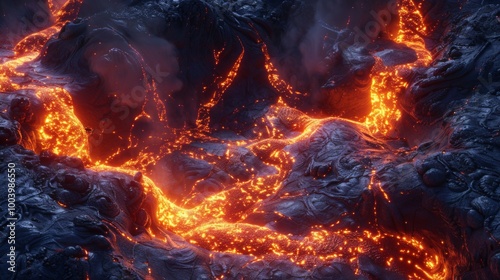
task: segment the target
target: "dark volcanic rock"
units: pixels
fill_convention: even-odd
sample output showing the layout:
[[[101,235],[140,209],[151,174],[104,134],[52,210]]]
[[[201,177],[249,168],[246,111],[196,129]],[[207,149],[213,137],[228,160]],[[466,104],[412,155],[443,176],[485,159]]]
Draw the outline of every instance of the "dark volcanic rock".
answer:
[[[492,1],[465,1],[459,11],[454,1],[418,1],[431,34],[425,38],[435,57],[430,66],[409,70],[404,77],[410,85],[398,98],[405,115],[396,125],[395,139],[372,134],[363,124],[336,117],[317,119],[306,115],[362,117],[369,111],[369,92],[377,55],[387,67],[414,61],[415,52],[386,40],[394,31],[395,12],[390,23],[365,42],[356,41],[357,29],[372,21],[373,12],[388,10],[388,1],[277,1],[86,1],[82,3],[79,19],[69,22],[45,46],[39,58],[45,72],[37,68],[24,76],[1,70],[14,77],[20,87],[29,84],[60,87],[62,83],[35,75],[71,76],[71,81],[64,84],[72,94],[76,115],[88,129],[93,155],[119,166],[145,152],[154,162],[137,171],[94,166],[87,160],[41,150],[39,131],[46,113],[34,91],[0,86],[0,174],[9,174],[9,163],[15,164],[16,190],[15,212],[8,210],[8,175],[0,175],[0,225],[8,230],[6,217],[16,217],[16,273],[8,276],[12,279],[323,279],[406,279],[410,273],[440,273],[441,278],[492,279],[500,278],[500,103],[499,62],[500,6]],[[8,29],[22,15],[34,16],[30,0],[13,4],[0,3],[0,31]],[[6,275],[10,232],[0,232],[1,275]],[[302,90],[308,94],[292,94],[275,84],[274,75],[280,74],[293,90]],[[294,108],[275,104],[279,97]],[[448,7],[449,19],[437,18]],[[197,216],[196,211],[210,212],[211,216]],[[192,126],[218,132],[193,131]],[[160,188],[153,187],[148,176],[154,179]],[[329,254],[318,262],[321,251]],[[305,257],[299,265],[294,257]],[[272,61],[279,70],[269,69]],[[251,247],[263,239],[259,247]]]

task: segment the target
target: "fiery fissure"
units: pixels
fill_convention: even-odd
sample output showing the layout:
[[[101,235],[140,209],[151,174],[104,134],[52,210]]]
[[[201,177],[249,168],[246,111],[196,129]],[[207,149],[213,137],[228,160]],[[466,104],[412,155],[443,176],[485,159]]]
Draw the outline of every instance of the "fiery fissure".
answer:
[[[413,277],[417,279],[438,279],[446,276],[443,260],[437,255],[430,253],[421,240],[412,237],[365,231],[361,232],[341,231],[319,226],[301,238],[277,232],[266,227],[245,223],[245,210],[275,193],[280,187],[294,162],[293,157],[281,148],[308,138],[323,121],[314,119],[295,137],[285,140],[282,132],[271,126],[266,126],[268,139],[262,134],[257,143],[229,143],[225,159],[229,161],[233,157],[230,146],[244,146],[257,153],[267,154],[273,160],[271,166],[276,169],[275,174],[262,177],[254,177],[247,181],[236,183],[237,187],[225,190],[206,198],[198,205],[189,209],[181,207],[170,201],[150,178],[143,176],[143,184],[146,192],[153,195],[158,202],[156,218],[165,228],[174,232],[194,244],[213,251],[252,255],[258,261],[265,258],[289,260],[307,268],[313,268],[319,263],[344,260],[355,266],[357,258],[371,250],[379,250],[388,242],[396,242],[401,254],[388,257],[385,262],[389,268],[397,263],[402,267],[414,272]],[[163,147],[161,153],[141,152],[137,159],[126,162],[122,167],[112,167],[90,161],[89,146],[85,129],[74,113],[71,97],[64,89],[41,85],[23,85],[13,82],[13,78],[21,76],[16,69],[34,59],[41,46],[26,50],[25,54],[0,65],[0,91],[12,91],[26,89],[34,90],[43,103],[48,114],[38,131],[41,148],[53,151],[58,154],[78,157],[89,160],[93,170],[122,172],[132,175],[139,169],[143,170],[146,166],[159,160],[160,156],[164,155],[191,143],[194,138],[203,137],[206,141],[211,139],[199,131],[208,132],[208,111],[215,106],[236,76],[244,53],[240,55],[228,77],[221,81],[212,99],[201,108],[198,125],[198,132],[188,131],[176,133],[175,141]],[[399,33],[395,41],[407,45],[417,51],[418,61],[412,64],[382,69],[373,75],[371,96],[373,110],[364,122],[372,133],[388,134],[401,115],[396,102],[399,91],[409,86],[398,73],[428,64],[431,58],[423,40],[417,33],[410,30],[409,23],[419,32],[426,33],[422,17],[412,0],[403,0],[400,8],[401,18]],[[280,92],[287,91],[290,95],[299,94],[280,79],[268,56],[266,66],[270,83]],[[391,201],[380,185],[374,185],[373,174],[368,188],[379,187],[386,200]],[[43,36],[56,33],[61,26],[47,30]],[[212,155],[192,155],[203,159]],[[220,52],[214,55],[218,63]],[[276,107],[286,107],[281,101]],[[263,44],[263,50],[266,55],[268,50]],[[155,94],[156,104],[160,97]],[[262,123],[271,123],[264,118]]]
[[[408,84],[401,75],[401,73],[407,73],[413,68],[426,66],[430,63],[432,58],[430,52],[426,49],[424,39],[420,36],[428,32],[419,9],[412,0],[402,0],[399,6],[400,19],[398,35],[393,39],[397,43],[403,44],[415,50],[418,58],[416,62],[404,65],[400,65],[393,67],[389,67],[383,66],[379,60],[376,66],[379,70],[373,74],[372,81],[371,94],[372,110],[364,122],[371,132],[386,135],[394,129],[394,125],[401,117],[401,112],[398,108],[397,99],[399,93],[407,88]]]

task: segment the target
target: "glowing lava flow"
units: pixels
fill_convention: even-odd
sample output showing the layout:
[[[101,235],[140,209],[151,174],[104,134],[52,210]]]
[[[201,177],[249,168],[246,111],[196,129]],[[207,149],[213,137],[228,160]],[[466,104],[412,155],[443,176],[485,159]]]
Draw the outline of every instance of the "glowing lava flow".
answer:
[[[383,66],[379,59],[375,68],[376,73],[372,76],[372,85],[371,92],[372,110],[365,121],[365,125],[369,128],[372,133],[380,133],[386,136],[393,128],[394,123],[400,119],[401,113],[397,106],[397,94],[409,86],[399,74],[409,72],[412,68],[425,66],[429,64],[431,60],[430,52],[425,47],[425,43],[421,35],[426,33],[426,27],[423,21],[423,18],[417,6],[410,0],[402,0],[400,5],[399,14],[400,19],[399,26],[399,31],[394,41],[398,43],[404,44],[416,51],[418,59],[414,63],[392,67]]]
[[[264,160],[276,173],[261,177],[253,176],[248,180],[235,183],[232,187],[207,197],[199,204],[189,209],[178,206],[167,198],[151,179],[144,175],[143,183],[146,193],[153,195],[157,201],[156,218],[162,226],[196,245],[214,251],[251,255],[258,261],[263,259],[276,260],[287,260],[309,269],[321,264],[336,261],[347,263],[353,267],[358,267],[359,258],[364,255],[377,255],[384,250],[390,250],[395,255],[384,255],[383,263],[398,270],[411,272],[410,277],[417,279],[437,279],[447,277],[443,259],[425,246],[423,241],[412,237],[369,231],[355,232],[346,230],[340,231],[331,228],[318,226],[305,236],[295,236],[279,233],[266,227],[244,222],[248,212],[258,203],[276,193],[294,163],[294,158],[287,152],[283,150],[285,146],[305,140],[314,133],[321,124],[330,119],[322,120],[301,118],[295,111],[279,103],[274,114],[298,133],[293,137],[284,140],[284,132],[273,126],[269,119],[263,119],[264,131],[256,131],[260,137],[252,143],[228,142],[227,154],[217,161],[229,163],[235,158],[241,157],[233,147],[243,146]],[[41,49],[39,45],[35,48],[25,50],[28,54],[0,65],[0,91],[11,91],[25,89],[34,90],[48,112],[42,126],[38,131],[42,149],[49,149],[58,154],[88,158],[89,149],[84,128],[74,114],[70,95],[63,89],[35,83],[25,86],[12,82],[12,78],[23,76],[15,69],[37,57],[35,51]],[[395,103],[397,92],[400,88],[407,86],[397,73],[428,62],[430,57],[424,46],[422,39],[409,30],[405,20],[409,19],[419,26],[423,26],[421,15],[416,10],[411,0],[404,0],[401,9],[401,26],[397,41],[406,43],[417,51],[419,59],[416,63],[383,70],[373,76],[372,86],[373,111],[364,123],[373,132],[386,133],[390,131],[392,122],[400,116]],[[149,157],[154,163],[160,156],[142,152],[138,160],[128,162],[121,168],[95,164],[92,169],[99,171],[114,171],[135,174],[134,168],[145,170],[141,160]],[[237,74],[243,53],[238,59],[226,80],[222,81],[212,100],[203,107],[208,110],[215,104]],[[189,143],[193,132],[185,132],[162,150],[159,155],[164,155]],[[270,81],[274,87],[294,93],[290,86],[281,83],[272,64],[268,61],[267,66]],[[193,152],[192,156],[207,159],[217,157],[200,152]],[[43,34],[45,38],[59,30],[54,27]],[[25,40],[20,46],[28,45]]]
[[[85,130],[82,124],[74,114],[61,114],[61,112],[73,112],[73,106],[71,97],[68,92],[61,88],[47,89],[38,88],[36,95],[44,103],[47,114],[44,121],[44,125],[38,130],[39,134],[39,139],[42,150],[49,150],[59,155],[65,155],[77,157],[85,160],[89,160],[89,147]]]
[[[49,0],[49,7],[56,24],[52,26],[30,35],[19,42],[14,48],[16,56],[0,65],[0,92],[6,92],[25,91],[34,94],[42,103],[45,111],[43,125],[37,130],[39,150],[51,150],[57,154],[78,157],[85,160],[89,160],[89,147],[85,130],[78,118],[74,115],[73,104],[70,94],[64,89],[50,85],[49,78],[37,73],[33,64],[44,44],[52,35],[57,33],[66,21],[77,13],[79,0],[69,0],[61,7],[57,7]]]

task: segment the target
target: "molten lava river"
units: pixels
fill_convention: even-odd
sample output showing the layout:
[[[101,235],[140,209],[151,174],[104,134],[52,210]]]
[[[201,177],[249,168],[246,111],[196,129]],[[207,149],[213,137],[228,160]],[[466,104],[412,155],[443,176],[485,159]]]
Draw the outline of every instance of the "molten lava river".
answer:
[[[498,109],[493,76],[485,86],[471,76],[497,64],[498,41],[499,4],[473,6],[467,1],[442,18],[434,12],[447,6],[446,1],[352,1],[353,5],[324,1],[262,1],[109,1],[109,5],[85,0],[24,2],[24,8],[48,12],[48,24],[21,34],[10,49],[6,43],[0,53],[0,83],[2,119],[0,124],[2,173],[13,163],[16,171],[16,215],[15,273],[5,268],[7,247],[2,244],[2,274],[17,279],[259,279],[479,279],[500,277],[499,215],[500,183],[498,165]],[[327,17],[325,11],[346,9],[344,27]],[[316,50],[303,47],[312,42],[321,47],[312,59],[305,59]],[[473,29],[482,34],[476,37],[459,36]],[[460,24],[450,19],[460,14]],[[336,104],[348,104],[341,111]],[[282,43],[294,39],[298,44]],[[478,93],[487,88],[491,93]]]

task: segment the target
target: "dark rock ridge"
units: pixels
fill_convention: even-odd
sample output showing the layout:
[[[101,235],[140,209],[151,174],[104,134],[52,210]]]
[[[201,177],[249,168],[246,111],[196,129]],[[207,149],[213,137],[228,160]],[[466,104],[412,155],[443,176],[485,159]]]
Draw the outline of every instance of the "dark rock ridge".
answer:
[[[83,1],[79,19],[69,23],[45,45],[40,60],[47,73],[69,76],[73,80],[66,86],[73,96],[77,117],[92,131],[105,116],[117,126],[116,134],[107,135],[91,156],[105,158],[127,143],[128,135],[141,138],[150,126],[150,135],[161,138],[165,131],[196,126],[200,111],[215,95],[221,98],[209,111],[210,141],[194,141],[141,170],[155,180],[170,200],[191,208],[210,195],[254,183],[257,179],[277,174],[272,155],[276,150],[292,156],[281,184],[274,193],[223,217],[229,222],[254,225],[301,240],[317,226],[325,227],[334,239],[341,230],[379,232],[390,235],[399,234],[425,240],[426,251],[440,256],[442,262],[433,272],[447,268],[444,277],[464,279],[500,279],[500,81],[500,4],[483,1],[465,1],[445,19],[438,13],[452,6],[450,1],[420,1],[427,25],[433,28],[427,42],[435,57],[430,67],[415,69],[407,77],[410,86],[398,98],[405,115],[397,125],[395,139],[371,134],[363,125],[338,116],[351,117],[333,104],[322,105],[324,94],[334,94],[350,89],[357,94],[341,108],[357,107],[356,98],[363,99],[375,55],[391,65],[415,54],[390,42],[385,49],[375,52],[354,42],[355,33],[334,21],[322,23],[330,40],[310,59],[331,62],[319,71],[308,67],[299,48],[315,41],[299,42],[297,34],[313,36],[315,24],[325,19],[323,13],[315,14],[313,7],[325,7],[327,1],[183,1],[111,1],[107,2]],[[7,174],[7,163],[16,163],[16,223],[17,273],[7,274],[8,232],[0,232],[1,273],[13,279],[213,279],[223,277],[230,279],[404,279],[409,276],[403,265],[393,268],[380,261],[395,251],[395,244],[383,243],[387,251],[367,250],[352,263],[340,258],[323,262],[308,269],[293,262],[268,255],[222,253],[197,246],[163,226],[156,215],[157,198],[148,190],[142,174],[128,175],[118,171],[94,171],[80,159],[41,150],[36,136],[45,112],[33,92],[9,90],[0,94],[0,174]],[[148,95],[157,92],[167,108],[167,119],[140,120],[141,108],[154,115],[158,110],[148,98],[134,100],[135,107],[113,93],[131,94],[140,85]],[[267,74],[265,44],[282,77],[296,89],[310,93],[293,99],[272,84]],[[258,139],[250,133],[264,115],[284,134],[280,139]],[[2,227],[7,228],[7,187],[0,188]],[[386,1],[353,1],[371,11],[387,5]],[[238,63],[237,75],[226,89],[219,87]],[[367,20],[361,12],[350,27],[363,26]],[[280,96],[297,109],[274,106]],[[137,146],[155,150],[156,144],[145,140]],[[355,64],[341,64],[345,56],[356,56]],[[128,150],[118,162],[134,157],[134,151]],[[335,115],[319,120],[308,116],[329,114]],[[382,31],[374,42],[387,42]],[[8,186],[7,176],[1,175],[0,185]],[[130,108],[124,119],[123,112],[111,108]],[[311,132],[302,138],[300,133],[309,128]],[[335,1],[340,8],[348,1]],[[296,26],[305,28],[290,34]],[[223,158],[229,149],[233,157]],[[346,41],[351,48],[339,47]],[[0,28],[9,25],[0,21]]]

